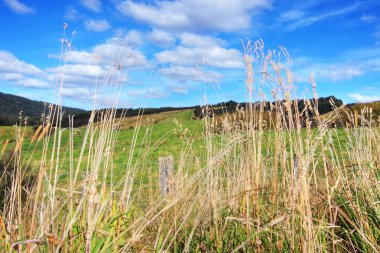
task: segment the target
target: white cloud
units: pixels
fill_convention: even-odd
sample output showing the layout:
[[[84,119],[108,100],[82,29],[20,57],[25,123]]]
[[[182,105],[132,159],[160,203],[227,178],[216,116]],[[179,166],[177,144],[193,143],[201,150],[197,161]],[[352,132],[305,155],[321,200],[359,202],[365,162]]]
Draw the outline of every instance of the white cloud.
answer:
[[[283,21],[291,21],[299,19],[303,17],[306,13],[307,12],[300,10],[298,10],[294,9],[296,10],[291,10],[284,13],[280,15],[280,20]]]
[[[13,81],[18,80],[23,78],[23,75],[15,73],[1,73],[0,76],[0,80],[9,81]]]
[[[92,105],[98,108],[101,107],[105,108],[116,107],[126,106],[126,103],[120,103],[119,98],[114,95],[108,94],[102,94],[96,91],[96,89],[88,87],[81,87],[70,85],[62,87],[60,90],[60,94],[64,99],[66,98],[71,99],[89,106],[89,103],[95,103]]]
[[[374,47],[372,48],[363,48],[352,51],[347,52],[342,56],[345,58],[349,59],[354,62],[355,62],[357,67],[361,68],[364,72],[368,73],[369,72],[380,72],[380,48],[378,47]]]
[[[362,7],[363,3],[361,2],[357,2],[355,3],[340,9],[319,13],[315,15],[304,13],[300,10],[292,10],[291,12],[287,12],[280,17],[280,21],[290,21],[292,22],[284,27],[288,31],[292,31],[300,28],[309,26],[320,21],[334,17],[345,15],[356,11]]]
[[[88,9],[95,12],[100,12],[102,9],[102,2],[99,0],[81,0],[81,4]]]
[[[6,51],[4,51],[0,50],[0,73],[17,73],[29,75],[37,75],[43,72],[40,69],[35,66],[22,61],[18,59],[12,54]]]
[[[123,42],[129,46],[142,45],[143,43],[141,35],[139,31],[135,30],[130,30],[125,36],[121,35],[120,37]]]
[[[361,21],[367,23],[373,23],[377,21],[378,20],[377,16],[368,14],[364,14],[358,19]]]
[[[194,47],[200,47],[205,48],[216,47],[221,45],[225,45],[228,43],[227,42],[221,39],[213,37],[200,35],[199,34],[189,33],[185,32],[180,35],[181,44],[185,46]]]
[[[67,63],[74,63],[92,65],[97,65],[98,63],[95,54],[89,52],[83,51],[72,50],[68,52],[67,52],[62,56],[62,60]],[[49,58],[60,59],[60,55],[56,54],[49,54],[48,56]]]
[[[223,0],[190,0],[168,1],[156,1],[150,4],[136,1],[126,0],[117,5],[118,11],[139,21],[164,30],[189,31],[225,31],[229,32],[249,28],[251,24],[251,18],[260,11],[271,7],[270,1],[266,0],[231,0],[227,1]]]
[[[170,88],[173,92],[181,94],[187,94],[188,92],[188,87],[182,84],[183,85],[179,84],[174,84],[176,85],[172,85]]]
[[[16,13],[21,14],[30,14],[35,13],[35,10],[32,8],[24,4],[17,0],[3,0],[6,5],[13,11]]]
[[[135,43],[140,43],[141,38],[139,33],[135,31],[132,31],[124,36],[110,38],[105,43],[99,44],[87,51],[80,51],[74,50],[67,53],[66,63],[64,66],[46,69],[46,71],[49,75],[49,79],[52,83],[58,75],[64,74],[64,83],[72,86],[79,87],[88,86],[90,87],[95,85],[96,81],[103,82],[109,76],[111,72],[115,71],[115,65],[128,68],[142,67],[146,67],[149,65],[148,61],[143,53],[129,45]],[[59,58],[59,55],[50,55],[50,57]]]
[[[122,64],[128,67],[139,67],[148,65],[148,61],[142,53],[133,46],[142,44],[142,40],[141,35],[139,32],[133,30],[124,36],[113,37],[109,39],[105,42],[97,45],[87,51],[72,50],[68,52],[64,55],[64,59],[67,63],[71,63],[87,65],[97,65],[99,64],[104,66],[113,64],[117,61]],[[47,57],[58,59],[61,57],[56,54],[51,54]]]
[[[147,98],[162,99],[167,97],[168,96],[168,92],[165,92],[164,90],[156,88],[151,88],[149,89],[143,89],[131,91],[128,94],[132,97]]]
[[[44,80],[45,74],[43,71],[35,66],[22,61],[9,52],[0,50],[0,81],[5,81],[18,86],[33,88],[46,88],[50,85]]]
[[[326,80],[332,82],[338,82],[352,79],[356,77],[362,76],[365,72],[361,66],[356,66],[349,63],[334,63],[324,64],[320,62],[319,63],[315,60],[310,59],[305,65],[308,67],[294,67],[294,81],[301,83],[308,83],[310,79],[310,73],[314,72],[316,80]],[[296,63],[298,61],[293,61]]]
[[[89,99],[94,97],[94,91],[91,91],[90,89],[82,87],[65,86],[60,89],[60,93],[63,97],[76,98]]]
[[[44,75],[43,71],[35,66],[22,61],[9,52],[0,50],[0,80],[7,81],[19,86],[38,88],[46,87],[49,85],[38,78],[45,76]]]
[[[323,68],[318,69],[318,70],[317,74],[322,77],[334,82],[340,81],[343,80],[347,80],[360,76],[364,74],[362,69],[359,67],[351,65],[346,65],[340,64],[342,65],[327,65]]]
[[[220,68],[243,68],[243,57],[241,52],[236,49],[231,48],[231,49],[223,47],[226,42],[220,39],[213,37],[200,35],[189,33],[183,33],[179,35],[180,41],[180,45],[172,49],[159,52],[154,55],[160,64],[172,64],[173,66],[180,65],[191,65],[192,67],[196,65],[208,66]]]
[[[148,67],[148,61],[143,53],[138,50],[131,47],[129,41],[131,37],[125,36],[127,37],[118,38],[114,37],[108,40],[104,43],[98,45],[93,48],[93,52],[100,55],[101,59],[104,64],[112,64],[116,61],[124,66],[129,67]]]
[[[185,83],[191,81],[201,81],[205,83],[220,83],[223,78],[223,75],[217,72],[209,70],[202,70],[194,67],[172,66],[174,67],[165,68],[160,70],[161,74],[162,74],[169,78],[178,82],[179,83]]]
[[[235,49],[228,49],[217,46],[207,48],[193,47],[195,48],[179,46],[172,50],[168,50],[157,53],[155,56],[160,63],[169,63],[175,65],[203,65],[221,68],[242,68],[243,66],[242,56],[241,52]]]
[[[46,88],[50,87],[49,83],[48,83],[45,81],[39,79],[31,78],[26,78],[24,79],[19,79],[14,83],[18,86],[21,86],[31,88],[37,88],[39,89]]]
[[[48,68],[47,70],[57,74],[62,73],[66,76],[75,75],[73,74],[79,75],[85,77],[95,77],[104,74],[104,69],[100,66],[91,65],[73,64],[69,64],[60,67],[52,68]]]
[[[164,77],[163,82],[165,85],[169,85],[169,89],[173,92],[180,93],[186,93],[197,83],[201,83],[218,84],[222,82],[224,76],[214,69],[244,68],[242,53],[235,49],[222,47],[227,43],[220,39],[213,37],[184,32],[178,35],[180,41],[179,45],[173,48],[156,53],[155,57],[158,63],[164,65],[160,70],[160,74]]]
[[[103,106],[108,91],[114,89],[124,81],[126,77],[124,71],[119,71],[115,66],[115,62],[126,68],[143,67],[148,66],[148,61],[140,51],[128,45],[141,43],[140,33],[133,31],[124,36],[111,38],[104,43],[95,46],[87,51],[81,51],[75,50],[67,52],[67,59],[62,66],[40,69],[35,66],[22,61],[9,52],[0,50],[0,81],[4,81],[4,84],[31,88],[36,89],[49,89],[51,93],[59,80],[63,75],[63,87],[61,91],[63,96],[77,102],[96,101]],[[99,85],[105,85],[109,86],[105,94],[101,94],[102,98],[100,102],[99,98],[100,94],[94,94],[95,86],[96,82]],[[49,55],[49,57],[55,58],[59,58],[59,55]],[[110,97],[109,101],[115,103],[115,99]],[[150,98],[156,95],[149,93]]]
[[[293,59],[295,76],[297,82],[307,82],[309,79],[309,73],[314,70],[317,81],[322,79],[335,82],[351,79],[371,73],[380,73],[380,49],[377,47],[371,47],[369,48],[364,48],[343,52],[339,55],[331,59],[327,59],[321,60],[321,59],[301,57]]]
[[[357,102],[363,103],[367,102],[380,101],[380,96],[367,96],[357,93],[352,93],[348,95],[349,97],[353,99]]]
[[[162,30],[156,29],[154,29],[151,33],[147,34],[149,35],[147,36],[150,41],[151,42],[159,46],[165,47],[169,47],[174,45],[176,41],[175,37],[171,34]]]
[[[71,50],[73,51],[69,51],[65,56],[65,58],[67,62],[71,62],[83,64],[89,64],[89,65],[93,64],[97,64],[95,55],[92,53],[90,53],[85,51],[81,51]],[[59,57],[58,55],[54,55],[53,57],[59,59]]]
[[[106,31],[107,30],[111,28],[111,26],[109,22],[103,19],[104,20],[86,20],[84,23],[85,26],[87,30],[98,32]]]
[[[76,86],[95,86],[97,77],[100,82],[104,79],[108,72],[106,69],[100,66],[93,65],[79,64],[68,64],[63,66],[51,68],[46,69],[46,71],[49,75],[48,80],[55,83],[56,78],[63,75],[63,81],[65,85]]]

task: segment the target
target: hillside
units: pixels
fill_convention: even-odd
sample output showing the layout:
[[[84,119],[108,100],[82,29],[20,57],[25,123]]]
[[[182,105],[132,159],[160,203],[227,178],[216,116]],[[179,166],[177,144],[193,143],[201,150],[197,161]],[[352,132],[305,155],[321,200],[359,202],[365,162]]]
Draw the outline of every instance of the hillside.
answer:
[[[36,101],[19,96],[3,93],[0,92],[0,115],[5,116],[19,116],[19,114],[22,110],[24,116],[31,117],[40,117],[42,112],[43,112],[45,107],[45,103],[40,101]],[[86,111],[80,109],[67,107],[63,107],[63,110],[68,114],[76,114],[81,113]]]
[[[353,103],[345,105],[340,106],[337,110],[326,113],[321,116],[321,119],[325,119],[329,118],[336,126],[343,127],[348,125],[352,125],[355,121],[355,114],[357,114],[357,124],[361,125],[363,123],[361,118],[365,118],[367,120],[371,118],[373,122],[380,120],[380,101],[375,102],[359,103]],[[370,108],[371,110],[372,117],[369,118]]]
[[[0,126],[10,126],[19,121],[19,114],[22,110],[22,115],[28,118],[28,125],[39,125],[42,112],[46,106],[44,102],[31,100],[23,97],[0,92]],[[229,101],[208,106],[208,112],[204,111],[205,107],[198,106],[180,107],[140,108],[123,108],[117,109],[116,114],[117,118],[123,115],[128,118],[132,122],[136,116],[143,114],[149,118],[148,115],[167,115],[163,112],[171,112],[189,110],[193,111],[194,118],[202,118],[206,115],[210,116],[223,117],[226,113],[230,114],[235,112],[237,108],[245,108],[247,103],[238,103],[234,101]],[[338,99],[333,96],[328,97],[322,97],[318,99],[318,109],[322,117],[327,117],[334,114],[333,119],[336,125],[345,125],[348,120],[348,114],[358,111],[358,115],[362,109],[366,107],[373,108],[374,120],[380,115],[380,102],[364,103],[358,103],[343,105],[342,100]],[[78,127],[87,124],[92,111],[87,111],[80,109],[67,107],[63,107],[66,116],[75,114],[74,127]],[[330,101],[334,101],[336,107],[339,107],[339,118],[333,111]],[[298,108],[300,112],[305,108],[304,100],[297,100]],[[62,121],[62,127],[68,127],[68,118],[64,117]],[[269,108],[271,103],[267,101],[265,108],[266,112]]]

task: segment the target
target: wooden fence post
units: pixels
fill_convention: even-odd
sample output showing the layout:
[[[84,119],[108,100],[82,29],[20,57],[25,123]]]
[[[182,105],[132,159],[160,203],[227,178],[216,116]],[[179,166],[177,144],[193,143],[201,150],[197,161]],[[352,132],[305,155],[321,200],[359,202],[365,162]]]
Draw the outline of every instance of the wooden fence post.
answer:
[[[354,120],[355,128],[359,127],[358,126],[358,111],[356,110],[354,110]]]
[[[160,183],[161,195],[164,196],[174,189],[174,160],[172,156],[168,156],[166,157],[160,157],[158,160]]]

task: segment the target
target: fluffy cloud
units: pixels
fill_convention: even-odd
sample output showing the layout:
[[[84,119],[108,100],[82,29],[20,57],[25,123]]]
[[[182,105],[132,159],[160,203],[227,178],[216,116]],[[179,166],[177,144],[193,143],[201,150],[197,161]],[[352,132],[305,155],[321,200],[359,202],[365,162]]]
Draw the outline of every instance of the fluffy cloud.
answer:
[[[322,70],[322,68],[317,71],[318,75],[331,81],[335,82],[343,80],[347,80],[360,76],[364,74],[362,69],[359,67],[352,65],[345,65],[341,64],[343,65],[327,65]]]
[[[9,81],[16,81],[23,78],[23,75],[16,73],[1,73],[0,76],[0,80]]]
[[[67,52],[64,57],[64,59],[65,61],[70,63],[71,62],[82,64],[86,64],[91,65],[97,64],[96,57],[94,54],[89,52],[83,51],[72,50],[72,51]],[[59,59],[59,55],[49,55],[49,57]]]
[[[136,30],[131,30],[125,35],[121,34],[119,37],[119,44],[123,43],[128,46],[135,46],[142,45],[143,43],[142,37],[141,33]]]
[[[357,93],[351,93],[353,94],[349,94],[348,96],[358,102],[363,103],[367,102],[380,101],[380,96],[367,96]]]
[[[182,84],[183,85],[179,84],[175,84],[170,87],[170,88],[173,92],[181,94],[187,94],[188,92],[188,87]]]
[[[65,61],[63,66],[41,69],[33,65],[20,60],[12,54],[6,51],[0,51],[0,81],[13,85],[38,89],[54,88],[62,75],[63,77],[64,86],[61,93],[66,97],[84,101],[93,100],[97,98],[92,92],[87,90],[95,86],[97,79],[99,84],[117,84],[120,80],[112,80],[124,72],[115,73],[121,67],[131,68],[138,67],[144,67],[148,65],[148,61],[142,53],[128,44],[141,44],[140,34],[134,30],[124,36],[111,38],[104,43],[96,45],[88,51],[83,51],[73,50],[64,55]],[[59,55],[50,55],[50,57],[59,59]],[[119,78],[126,78],[124,76]]]
[[[136,31],[132,31],[125,35],[126,36],[121,35],[117,37],[113,37],[107,40],[106,42],[96,45],[88,50],[84,51],[72,50],[64,54],[64,62],[85,65],[99,65],[107,66],[113,65],[116,61],[127,67],[140,67],[148,65],[148,61],[143,53],[134,47],[134,46],[142,44],[141,34]],[[61,57],[56,54],[50,54],[48,57],[58,59]]]
[[[176,47],[156,53],[155,58],[160,65],[164,66],[160,68],[160,73],[164,78],[164,82],[172,92],[181,93],[186,93],[198,83],[218,84],[222,82],[224,76],[218,72],[222,69],[239,69],[244,67],[242,53],[236,49],[224,47],[228,43],[218,38],[190,33],[185,32],[178,35],[179,43]]]
[[[369,73],[375,73],[380,72],[380,49],[376,47],[369,48],[363,48],[344,52],[333,59],[326,61],[327,59],[322,60],[313,58],[305,58],[305,57],[293,59],[296,81],[303,82],[308,82],[310,72],[315,72],[317,80],[323,79],[328,81],[337,82],[351,79],[362,76]]]
[[[36,11],[32,8],[24,4],[17,0],[3,0],[6,5],[14,12],[20,14],[30,14],[35,12]]]
[[[111,26],[109,22],[103,19],[101,20],[86,20],[84,23],[85,26],[87,30],[98,32],[101,32],[107,30],[111,28]]]
[[[102,2],[99,0],[81,0],[81,4],[88,9],[95,12],[100,12],[102,9]]]
[[[74,85],[94,85],[97,78],[101,80],[106,77],[107,71],[103,67],[94,65],[76,64],[68,64],[63,66],[45,69],[50,74],[48,78],[52,83],[56,80],[57,76],[61,76],[63,73],[63,80],[65,84]]]
[[[124,66],[129,67],[148,67],[148,61],[143,53],[132,46],[136,40],[135,36],[128,35],[123,37],[114,37],[108,40],[104,43],[100,44],[96,46],[92,49],[93,52],[99,55],[105,64],[111,64],[116,61]]]
[[[22,78],[24,79],[19,79],[14,83],[18,86],[21,86],[31,88],[39,88],[37,89],[47,88],[50,86],[48,82],[39,79],[33,78]]]
[[[157,53],[155,56],[160,63],[169,63],[175,65],[203,65],[221,68],[242,68],[243,66],[242,57],[241,52],[235,49],[228,49],[217,46],[208,48],[202,48],[196,47],[194,48],[179,46],[172,50],[168,50]]]
[[[63,97],[74,98],[78,98],[78,97],[82,99],[91,100],[95,98],[96,98],[95,93],[95,91],[93,91],[88,88],[71,86],[66,86],[61,89],[60,88],[60,93]]]
[[[208,48],[222,46],[227,44],[227,42],[221,39],[213,37],[200,35],[192,33],[189,33],[185,32],[180,35],[181,44],[185,46],[191,47],[195,47]]]
[[[6,51],[4,51],[0,50],[0,73],[17,73],[27,75],[37,75],[42,73],[41,69],[40,69],[35,66],[31,64],[29,64],[18,59],[12,54]]]
[[[137,44],[141,42],[140,34],[136,31],[132,31],[124,36],[112,37],[105,42],[97,45],[87,51],[80,51],[76,50],[70,51],[65,55],[65,65],[59,67],[49,68],[45,70],[47,72],[49,81],[54,82],[57,76],[61,76],[63,73],[64,80],[64,84],[74,87],[90,87],[96,84],[97,79],[99,83],[105,81],[116,71],[114,70],[126,68],[147,67],[149,64],[144,54],[130,45]],[[59,55],[50,55],[50,57],[59,58]]]
[[[159,71],[162,73],[162,74],[180,83],[185,83],[189,81],[200,81],[206,83],[220,83],[223,77],[223,75],[217,72],[209,70],[202,70],[194,67],[172,66],[174,67],[165,68]]]
[[[149,33],[147,37],[148,37],[149,41],[152,43],[162,47],[169,47],[174,45],[176,41],[176,38],[171,34],[162,30],[156,29],[155,29],[150,33]]]
[[[207,36],[196,35],[196,34],[185,33],[180,36],[181,44],[173,49],[160,52],[155,54],[155,57],[159,63],[177,65],[201,65],[222,68],[243,68],[243,58],[241,52],[235,49],[229,49],[220,45],[225,43],[219,39]]]
[[[131,91],[128,94],[132,97],[145,98],[162,99],[167,97],[168,95],[168,93],[162,89],[154,88],[147,89],[143,89]]]
[[[300,67],[302,68],[296,67],[294,70],[294,77],[296,82],[308,83],[310,79],[310,74],[311,72],[315,73],[315,78],[318,80],[326,80],[332,82],[338,82],[355,78],[361,76],[365,73],[362,67],[353,65],[349,63],[340,63],[326,64],[316,63],[316,60],[314,60],[314,63],[311,61],[307,63],[308,67]]]
[[[178,31],[182,30],[189,31],[225,31],[229,32],[249,28],[251,23],[251,17],[260,11],[271,7],[270,1],[266,0],[232,0],[228,1],[222,0],[190,0],[168,1],[156,1],[152,4],[127,0],[117,5],[118,11],[139,21],[165,30]]]
[[[32,88],[44,88],[49,87],[49,84],[43,80],[45,76],[44,72],[40,69],[33,65],[27,63],[20,60],[12,54],[6,51],[0,51],[0,81],[10,82],[15,85],[20,86]]]

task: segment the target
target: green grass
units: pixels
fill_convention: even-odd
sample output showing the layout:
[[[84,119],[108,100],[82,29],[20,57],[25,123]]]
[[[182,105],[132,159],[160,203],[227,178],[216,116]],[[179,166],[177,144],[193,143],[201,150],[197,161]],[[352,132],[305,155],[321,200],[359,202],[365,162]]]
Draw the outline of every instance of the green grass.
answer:
[[[175,161],[179,160],[181,150],[185,150],[187,145],[191,144],[193,148],[191,152],[204,163],[205,157],[205,148],[204,139],[202,134],[204,130],[204,123],[200,120],[192,119],[192,110],[185,110],[166,113],[162,116],[156,115],[143,116],[141,120],[143,123],[140,127],[137,122],[127,123],[127,127],[122,127],[120,131],[114,131],[117,136],[116,143],[113,155],[114,175],[116,180],[120,180],[124,175],[131,150],[133,148],[132,163],[133,166],[145,167],[142,169],[138,171],[150,170],[149,175],[158,175],[158,158],[171,155]],[[32,168],[39,166],[39,162],[42,156],[42,143],[35,145],[30,143],[34,131],[32,127],[22,127],[25,131],[25,140],[23,144],[24,161],[29,161],[30,156],[33,156],[30,163]],[[68,157],[69,151],[69,130],[63,130],[62,135],[61,147],[62,151],[60,169],[61,184],[68,180],[69,161]],[[11,140],[6,150],[12,152],[16,144],[15,136],[16,127],[0,127],[0,149],[7,138]],[[74,162],[78,157],[82,147],[83,137],[86,130],[84,126],[75,130],[74,145]],[[48,158],[50,156],[54,140],[50,139],[48,151]],[[132,141],[136,130],[137,134],[135,147],[134,148]],[[130,119],[126,118],[120,122],[122,124]],[[83,157],[86,158],[88,154],[86,152]],[[154,122],[157,117],[161,120]],[[140,176],[139,178],[144,181],[146,180]],[[143,159],[144,163],[140,164]]]
[[[124,175],[131,150],[133,148],[132,161],[132,165],[145,168],[140,171],[148,170],[150,175],[158,176],[158,157],[169,156],[173,156],[175,163],[180,160],[181,152],[191,146],[191,156],[198,158],[200,163],[204,165],[206,160],[206,145],[204,135],[204,122],[198,119],[193,119],[193,114],[192,110],[184,110],[167,113],[155,114],[141,117],[142,126],[138,126],[137,117],[133,120],[126,118],[116,124],[124,126],[118,131],[114,131],[117,136],[116,143],[113,154],[114,175],[116,180],[120,180]],[[34,132],[33,127],[22,127],[25,132],[25,140],[23,144],[23,151],[27,162],[32,154],[31,163],[32,167],[38,167],[42,154],[42,143],[33,146],[30,142]],[[61,147],[62,151],[60,170],[60,174],[63,184],[68,178],[68,174],[69,162],[67,157],[69,150],[69,130],[63,130]],[[1,148],[6,139],[12,140],[6,149],[10,152],[14,149],[16,142],[15,138],[16,127],[0,126],[0,138]],[[333,141],[335,146],[341,146],[340,152],[343,156],[346,146],[341,143],[347,142],[344,128],[338,128],[336,129],[331,129]],[[74,161],[78,158],[82,145],[85,127],[81,127],[75,131],[74,142]],[[268,129],[263,136],[263,147],[262,151],[264,156],[270,156],[269,149],[271,142],[274,137],[274,131]],[[217,134],[213,136],[215,144],[224,145],[221,141],[222,135]],[[133,136],[137,130],[136,147],[132,145]],[[48,152],[52,150],[53,140],[50,140]],[[306,130],[302,129],[302,137],[306,138]],[[138,177],[145,183],[147,179],[143,176]],[[316,135],[316,129],[312,129],[312,134]],[[83,157],[87,158],[87,152]],[[48,153],[48,158],[51,154],[52,153]]]

